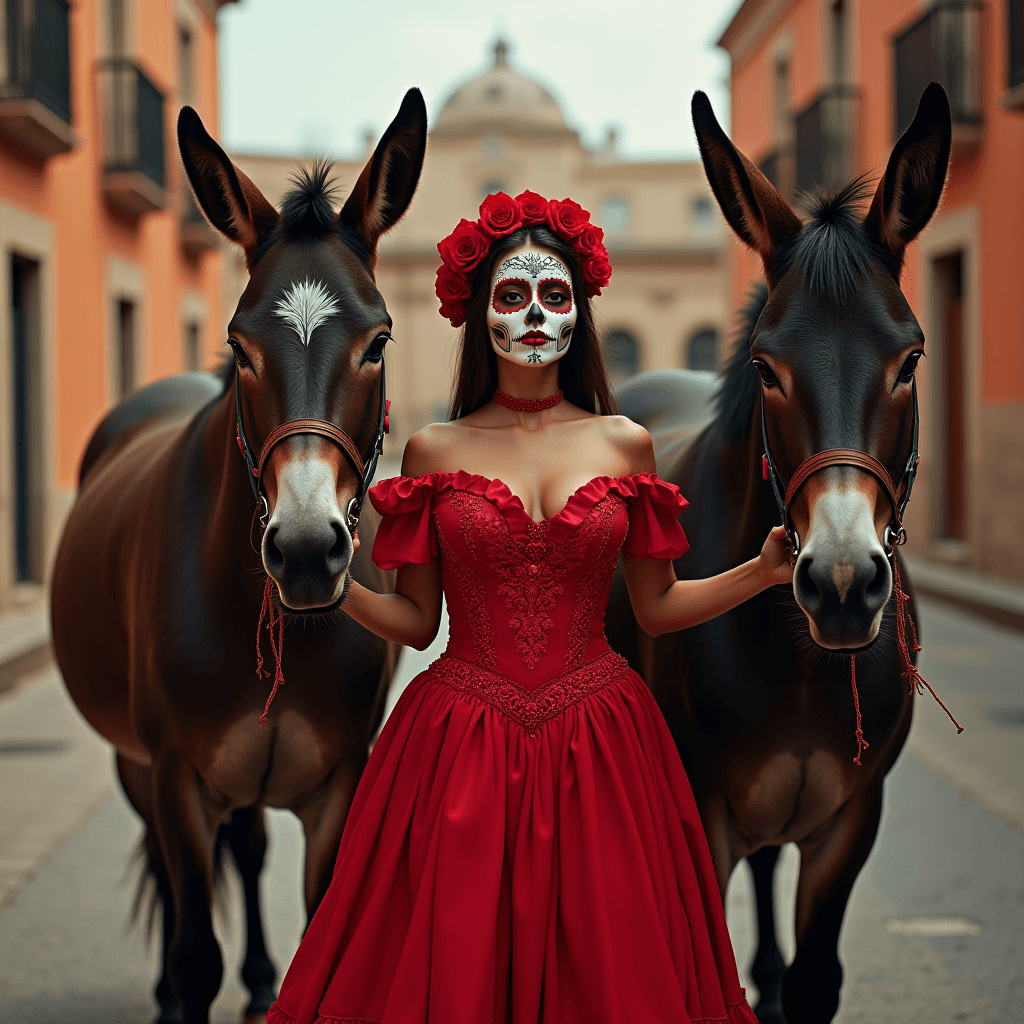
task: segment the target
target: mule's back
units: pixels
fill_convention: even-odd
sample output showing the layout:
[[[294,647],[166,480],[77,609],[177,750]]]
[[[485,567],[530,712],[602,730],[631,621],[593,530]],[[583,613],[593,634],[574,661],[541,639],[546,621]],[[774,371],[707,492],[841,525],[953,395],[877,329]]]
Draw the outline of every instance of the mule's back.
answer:
[[[645,427],[651,435],[658,465],[674,465],[682,454],[711,421],[715,413],[715,397],[720,384],[720,377],[713,372],[682,369],[667,369],[641,374],[616,387],[615,395],[621,413]]]

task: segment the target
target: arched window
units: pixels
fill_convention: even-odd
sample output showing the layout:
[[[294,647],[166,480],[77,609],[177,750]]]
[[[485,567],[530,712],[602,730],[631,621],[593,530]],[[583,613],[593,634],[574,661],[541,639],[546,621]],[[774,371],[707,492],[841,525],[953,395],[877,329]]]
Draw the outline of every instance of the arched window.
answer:
[[[630,204],[627,197],[619,195],[606,197],[600,204],[599,215],[596,221],[608,234],[616,234],[628,231],[630,226]]]
[[[480,193],[482,201],[487,196],[501,192],[507,192],[508,188],[505,182],[499,179],[491,179],[486,181],[481,186]]]
[[[615,329],[605,333],[603,341],[603,352],[607,373],[614,383],[620,383],[640,371],[640,349],[636,339],[629,331],[622,329]]]
[[[704,226],[714,222],[714,207],[710,198],[702,195],[698,195],[691,200],[690,207],[690,215],[691,223],[695,226]]]
[[[685,364],[688,369],[718,371],[718,331],[713,328],[703,328],[692,335],[687,344],[685,356]]]

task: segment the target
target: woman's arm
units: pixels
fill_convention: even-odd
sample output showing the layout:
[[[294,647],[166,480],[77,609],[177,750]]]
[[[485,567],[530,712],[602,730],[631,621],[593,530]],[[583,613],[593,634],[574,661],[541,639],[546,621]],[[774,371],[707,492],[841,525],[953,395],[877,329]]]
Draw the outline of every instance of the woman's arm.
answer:
[[[384,639],[423,650],[434,640],[439,629],[442,603],[442,590],[439,566],[436,562],[428,565],[407,565],[398,569],[395,593],[379,594],[353,581],[349,583],[342,609],[363,626]],[[403,456],[402,475],[414,477],[424,476],[437,466],[438,446],[444,443],[444,438],[435,427],[428,427],[409,437]],[[360,546],[357,533],[353,538],[353,556]]]
[[[641,627],[653,636],[694,626],[722,614],[752,597],[770,585],[791,582],[793,572],[786,549],[784,528],[780,526],[771,530],[759,556],[716,576],[695,580],[677,580],[671,560],[624,559],[624,574],[634,612]]]

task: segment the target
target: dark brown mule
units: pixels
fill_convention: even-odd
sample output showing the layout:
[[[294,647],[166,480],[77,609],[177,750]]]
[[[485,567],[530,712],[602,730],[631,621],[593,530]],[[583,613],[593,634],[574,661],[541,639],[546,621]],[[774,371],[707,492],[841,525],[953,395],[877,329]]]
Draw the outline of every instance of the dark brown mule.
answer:
[[[837,1013],[842,976],[836,945],[851,888],[875,840],[885,779],[911,727],[912,699],[897,635],[891,547],[894,512],[885,485],[863,465],[830,465],[809,477],[789,504],[789,519],[800,541],[793,588],[776,588],[695,629],[651,640],[637,628],[620,585],[608,615],[610,638],[649,681],[680,747],[703,818],[723,895],[736,862],[746,856],[754,868],[761,940],[752,972],[762,995],[757,1012],[762,1021],[823,1024]],[[950,148],[950,113],[944,91],[934,84],[925,91],[914,122],[897,143],[865,217],[857,205],[864,185],[809,197],[806,224],[724,134],[702,92],[693,97],[694,124],[708,178],[729,224],[763,259],[767,285],[747,308],[744,334],[721,387],[717,417],[682,453],[661,425],[659,470],[693,502],[682,518],[693,548],[675,567],[680,577],[708,577],[755,555],[780,513],[763,469],[762,402],[769,446],[785,488],[810,455],[846,448],[878,459],[901,496],[907,485],[916,425],[913,376],[925,339],[898,283],[905,248],[928,222],[941,196]],[[796,915],[797,953],[787,970],[777,948],[772,903],[772,876],[780,844],[797,842],[801,859]],[[868,748],[857,767],[856,714],[851,682],[852,651]],[[617,395],[628,414],[644,387],[642,379]]]
[[[392,322],[373,278],[378,238],[404,214],[419,181],[426,139],[426,110],[418,90],[411,90],[337,216],[323,167],[299,178],[279,213],[231,163],[190,108],[182,110],[177,128],[182,159],[201,206],[213,224],[245,250],[251,278],[228,328],[234,359],[216,398],[195,378],[153,385],[110,414],[90,444],[81,470],[80,491],[56,559],[52,597],[54,644],[68,689],[87,720],[114,745],[124,791],[146,824],[145,848],[163,910],[164,962],[157,993],[161,1021],[205,1024],[224,971],[210,919],[220,831],[241,871],[246,901],[248,941],[242,976],[253,997],[247,1013],[261,1019],[274,997],[275,970],[264,949],[257,884],[266,848],[263,806],[290,808],[301,819],[306,835],[305,904],[311,915],[329,884],[345,818],[378,721],[397,652],[337,611],[350,573],[379,590],[386,582],[369,561],[369,535],[353,563],[348,505],[361,491],[356,462],[370,459],[378,434],[384,350]],[[268,572],[285,613],[285,684],[263,730],[258,723],[270,685],[254,676],[258,621]],[[236,439],[236,376],[245,436],[258,453],[274,430],[290,420],[317,420],[319,433],[286,436],[269,454],[261,477],[268,510],[261,545],[250,475]],[[354,454],[327,435],[332,428],[350,436]],[[273,666],[266,629],[262,649]]]

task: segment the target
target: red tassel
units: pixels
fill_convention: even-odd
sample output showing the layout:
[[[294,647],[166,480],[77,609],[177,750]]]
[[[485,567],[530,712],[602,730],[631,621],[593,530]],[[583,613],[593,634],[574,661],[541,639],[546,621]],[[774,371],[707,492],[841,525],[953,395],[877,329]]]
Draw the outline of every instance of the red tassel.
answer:
[[[870,745],[864,737],[862,726],[862,718],[855,673],[855,655],[851,655],[851,684],[856,716],[856,724],[857,754],[853,762],[857,767],[861,766],[861,754],[863,750],[868,749]]]
[[[897,561],[893,556],[894,586],[897,605],[897,637],[905,660],[906,670],[903,674],[909,680],[909,692],[922,694],[925,687],[956,727],[958,734],[965,730],[957,721],[933,689],[921,675],[916,666],[912,663],[906,633],[906,620],[910,620],[913,648],[914,652],[920,652],[921,648],[917,641],[916,628],[909,610],[905,611],[907,597],[903,591]]]
[[[265,709],[259,720],[261,727],[267,728],[266,720],[273,700],[279,688],[284,682],[282,665],[284,616],[283,610],[275,614],[273,602],[273,579],[268,576],[264,590],[260,616],[257,629],[257,661],[256,670],[257,678],[270,678],[270,673],[263,671],[264,662],[261,645],[261,631],[266,617],[267,625],[275,667],[272,690],[266,702]],[[275,639],[274,627],[277,626],[277,635]]]
[[[391,400],[386,400],[385,405],[384,428],[385,434],[389,434],[389,413],[391,404]]]

